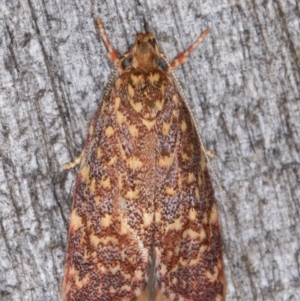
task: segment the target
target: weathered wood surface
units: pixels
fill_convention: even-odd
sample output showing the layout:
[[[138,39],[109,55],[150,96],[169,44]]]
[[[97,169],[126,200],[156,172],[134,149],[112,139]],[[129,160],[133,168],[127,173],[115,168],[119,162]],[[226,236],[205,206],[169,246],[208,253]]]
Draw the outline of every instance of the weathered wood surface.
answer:
[[[63,171],[61,166],[80,154],[92,116],[101,101],[104,86],[112,69],[93,19],[94,12],[101,17],[113,44],[120,52],[125,52],[133,42],[136,31],[153,31],[161,48],[170,59],[191,44],[206,27],[211,27],[212,33],[177,73],[183,85],[196,118],[206,147],[219,155],[212,163],[227,197],[222,199],[219,188],[215,185],[220,217],[223,228],[224,253],[228,286],[227,298],[231,301],[273,300],[300,301],[300,225],[299,218],[300,188],[300,22],[300,8],[297,0],[183,1],[96,1],[72,1],[2,0],[0,20],[1,37],[0,42],[0,250],[0,300],[60,300],[59,296],[66,245],[68,222],[72,199],[72,187],[76,171]]]

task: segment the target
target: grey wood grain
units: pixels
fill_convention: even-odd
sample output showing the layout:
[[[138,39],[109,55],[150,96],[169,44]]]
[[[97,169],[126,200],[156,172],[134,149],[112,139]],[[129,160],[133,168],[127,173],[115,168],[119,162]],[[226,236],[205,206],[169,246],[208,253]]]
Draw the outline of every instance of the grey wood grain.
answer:
[[[213,31],[192,55],[187,63],[176,71],[185,90],[206,147],[219,156],[212,162],[226,197],[222,198],[219,187],[214,183],[222,226],[227,280],[227,301],[277,300],[300,301],[300,227],[299,223],[300,181],[300,95],[300,8],[297,0],[183,1],[128,0],[124,1],[73,1],[1,0],[0,9],[0,151],[0,300],[59,300],[73,187],[76,170],[62,171],[62,165],[80,154],[93,114],[100,103],[105,84],[112,69],[93,19],[94,13],[101,17],[113,45],[122,53],[130,47],[137,31],[152,31],[156,36],[157,42],[170,60],[190,45],[206,27],[210,27]]]

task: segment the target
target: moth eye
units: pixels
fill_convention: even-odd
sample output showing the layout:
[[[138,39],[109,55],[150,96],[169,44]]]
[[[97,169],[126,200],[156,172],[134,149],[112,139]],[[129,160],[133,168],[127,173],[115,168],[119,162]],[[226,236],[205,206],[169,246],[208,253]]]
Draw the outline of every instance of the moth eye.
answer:
[[[166,70],[168,69],[168,66],[164,59],[160,57],[156,57],[156,65],[160,67],[161,69],[165,71]]]
[[[121,64],[123,69],[125,69],[132,66],[132,64],[133,56],[131,55],[127,57],[122,61],[122,62]]]

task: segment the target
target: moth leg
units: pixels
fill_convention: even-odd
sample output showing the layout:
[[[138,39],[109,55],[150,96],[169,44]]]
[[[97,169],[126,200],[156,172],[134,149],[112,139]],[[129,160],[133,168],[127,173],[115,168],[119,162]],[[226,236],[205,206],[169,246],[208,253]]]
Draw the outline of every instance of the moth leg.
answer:
[[[113,49],[109,40],[107,36],[103,25],[99,17],[98,16],[94,18],[98,26],[100,33],[105,44],[108,50],[108,56],[112,63],[117,67],[118,67],[118,62],[119,62],[117,50]]]
[[[193,50],[199,45],[210,32],[210,30],[209,28],[205,30],[200,36],[186,51],[181,53],[173,60],[168,69],[168,72],[170,72],[187,61],[188,57]]]
[[[84,149],[79,156],[73,161],[65,164],[63,165],[63,169],[66,170],[74,168],[76,166],[81,163],[82,157],[83,159]]]

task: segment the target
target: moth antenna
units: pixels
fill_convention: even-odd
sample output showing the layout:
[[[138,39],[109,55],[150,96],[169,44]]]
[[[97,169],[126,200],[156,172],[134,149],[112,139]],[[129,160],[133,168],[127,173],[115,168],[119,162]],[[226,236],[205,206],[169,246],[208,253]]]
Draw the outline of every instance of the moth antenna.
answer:
[[[116,49],[113,49],[105,31],[103,24],[101,20],[97,15],[95,18],[95,20],[97,24],[102,38],[108,50],[108,56],[112,63],[116,66],[118,62],[118,54]]]
[[[205,38],[210,32],[211,31],[208,27],[208,29],[206,29],[192,45],[185,51],[181,53],[169,64],[169,68],[168,72],[170,72],[187,61],[188,59],[188,57],[191,53]]]

